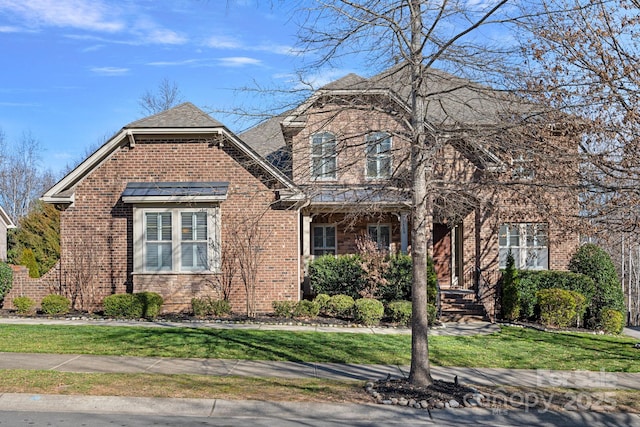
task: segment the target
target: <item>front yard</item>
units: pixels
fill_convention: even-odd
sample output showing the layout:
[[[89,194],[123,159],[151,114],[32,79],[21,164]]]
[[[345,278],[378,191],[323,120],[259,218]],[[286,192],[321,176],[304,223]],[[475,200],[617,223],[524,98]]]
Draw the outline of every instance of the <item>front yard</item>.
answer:
[[[410,365],[410,335],[376,335],[366,334],[213,329],[205,328],[167,328],[88,326],[14,325],[0,325],[0,352],[11,352],[81,354],[194,358],[209,358],[340,363]],[[434,336],[430,338],[430,360],[433,365],[497,368],[570,370],[574,369],[615,372],[640,372],[640,350],[634,347],[635,339],[623,336],[599,335],[584,333],[553,333],[514,327],[502,327],[500,333],[471,336]]]

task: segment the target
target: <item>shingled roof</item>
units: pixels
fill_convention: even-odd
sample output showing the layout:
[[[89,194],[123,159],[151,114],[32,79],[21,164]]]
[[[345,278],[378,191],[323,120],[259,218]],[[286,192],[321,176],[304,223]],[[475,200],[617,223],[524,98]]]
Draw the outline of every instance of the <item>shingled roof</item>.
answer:
[[[188,101],[177,106],[165,111],[159,113],[133,122],[125,126],[124,129],[149,128],[205,128],[220,127],[225,126],[198,108],[193,104]]]

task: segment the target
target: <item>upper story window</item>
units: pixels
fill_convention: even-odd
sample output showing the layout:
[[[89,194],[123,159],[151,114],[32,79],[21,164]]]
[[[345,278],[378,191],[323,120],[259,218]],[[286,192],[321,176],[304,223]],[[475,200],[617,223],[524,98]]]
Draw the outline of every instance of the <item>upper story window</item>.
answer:
[[[512,172],[512,176],[514,179],[531,180],[535,178],[535,172],[533,158],[531,152],[522,152],[513,155],[511,161],[513,167]]]
[[[336,160],[336,140],[335,135],[329,132],[322,132],[312,136],[311,169],[312,178],[317,179],[322,179],[331,180],[336,179],[336,171],[337,167]]]
[[[500,268],[506,268],[508,252],[511,252],[515,262],[515,268],[520,269],[545,270],[548,269],[548,226],[546,223],[509,223],[511,224],[501,224],[499,234],[499,264]]]
[[[392,156],[391,152],[392,144],[391,137],[388,133],[380,132],[375,132],[366,136],[366,177],[369,179],[375,179],[388,178],[391,176],[392,168]]]

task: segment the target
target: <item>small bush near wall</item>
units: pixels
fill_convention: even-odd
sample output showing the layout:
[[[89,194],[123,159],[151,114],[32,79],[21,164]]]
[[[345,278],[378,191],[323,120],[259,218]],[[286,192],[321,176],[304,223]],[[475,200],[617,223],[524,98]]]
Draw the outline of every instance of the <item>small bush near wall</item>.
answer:
[[[114,294],[104,298],[103,303],[103,307],[104,315],[109,317],[120,318],[138,319],[142,317],[142,307],[141,305],[133,294]]]
[[[103,301],[103,309],[106,316],[118,318],[139,319],[141,318],[152,319],[156,318],[160,311],[163,301],[162,297],[158,294],[153,292],[142,292],[131,294],[116,294],[106,297]]]
[[[394,301],[390,302],[387,306],[387,311],[388,315],[393,322],[401,324],[407,326],[410,324],[412,315],[412,302],[404,300],[402,301]]]
[[[9,265],[3,262],[0,262],[0,308],[6,294],[8,294],[12,287],[13,277],[13,271]]]
[[[162,297],[158,293],[150,292],[142,292],[138,293],[133,293],[134,296],[138,302],[142,307],[142,317],[146,319],[155,319],[159,314],[162,306],[164,302]]]
[[[283,300],[281,301],[273,301],[272,306],[274,311],[274,315],[278,317],[288,318],[292,318],[294,313],[294,309],[296,304],[294,301],[288,300]]]
[[[213,316],[224,316],[231,313],[231,306],[229,302],[223,299],[215,299],[209,296],[205,297],[199,298],[194,298],[191,300],[192,308],[194,315],[198,317]]]
[[[320,312],[324,312],[326,313],[328,309],[328,304],[330,300],[331,297],[327,294],[318,294],[314,299],[314,301],[318,304]]]
[[[619,311],[612,309],[604,309],[601,313],[601,322],[600,326],[605,332],[615,334],[620,334],[623,330],[625,324],[624,315]]]
[[[301,300],[295,304],[293,311],[293,316],[295,317],[314,318],[318,316],[320,308],[319,304],[315,301]]]
[[[18,314],[24,315],[28,314],[32,314],[35,310],[35,302],[30,298],[26,296],[21,296],[13,299],[12,302]]]
[[[339,316],[346,317],[351,317],[353,312],[353,308],[355,303],[354,299],[348,295],[339,294],[331,296],[331,297],[327,305],[329,313]]]
[[[584,304],[584,296],[576,292],[560,289],[552,289],[543,289],[537,293],[540,309],[540,319],[542,324],[551,326],[564,327],[568,327],[575,321],[578,311]]]
[[[370,298],[363,298],[355,300],[354,309],[354,317],[356,321],[368,326],[377,325],[384,315],[384,305],[378,300]]]
[[[41,302],[41,309],[44,314],[49,315],[63,315],[68,313],[70,309],[71,305],[70,300],[64,296],[55,294],[51,294],[44,297]]]

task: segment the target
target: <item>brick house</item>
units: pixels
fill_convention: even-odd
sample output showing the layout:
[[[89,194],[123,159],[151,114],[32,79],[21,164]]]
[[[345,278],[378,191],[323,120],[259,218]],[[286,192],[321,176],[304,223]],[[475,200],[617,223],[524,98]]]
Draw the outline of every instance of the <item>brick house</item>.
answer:
[[[173,312],[189,310],[192,297],[221,294],[220,281],[231,242],[245,237],[257,240],[250,249],[259,255],[255,309],[263,312],[271,310],[271,300],[299,299],[298,211],[291,208],[302,198],[290,179],[259,156],[223,125],[188,102],[167,111],[129,124],[43,195],[42,200],[56,205],[61,211],[61,257],[58,274],[59,285],[63,293],[75,293],[80,307],[99,304],[105,296],[115,293],[150,291],[159,292],[165,299],[164,311]],[[241,312],[245,309],[245,297],[240,275],[236,273],[230,298],[234,311]],[[250,232],[252,236],[241,235]]]
[[[504,268],[509,250],[514,254],[518,269],[566,269],[569,260],[579,243],[579,235],[559,219],[571,217],[577,212],[577,198],[556,185],[541,190],[534,183],[556,180],[561,168],[570,170],[572,166],[546,165],[535,171],[529,170],[527,141],[523,151],[512,144],[512,152],[504,152],[503,147],[484,142],[499,137],[502,117],[524,112],[522,101],[437,70],[429,70],[424,81],[428,93],[425,116],[432,135],[438,135],[447,142],[437,145],[434,182],[445,183],[438,187],[432,222],[433,255],[442,297],[452,312],[461,307],[472,313],[494,317],[499,269]],[[355,253],[358,236],[369,236],[381,248],[394,252],[410,250],[410,194],[408,190],[409,162],[408,118],[409,98],[408,68],[401,64],[368,79],[350,74],[321,88],[300,106],[241,134],[241,138],[290,177],[309,198],[301,210],[302,265],[317,255]],[[554,146],[566,146],[569,153],[578,146],[572,138],[545,125]]]
[[[226,260],[239,258],[234,249],[247,245],[255,253],[256,311],[270,312],[272,300],[297,300],[313,292],[305,283],[305,266],[315,255],[355,253],[357,238],[367,236],[383,250],[410,252],[411,195],[407,185],[409,143],[407,114],[409,102],[405,69],[400,65],[368,79],[351,74],[321,88],[300,106],[236,136],[223,125],[189,103],[129,124],[43,195],[43,200],[61,209],[61,261],[47,277],[51,288],[66,292],[73,288],[80,305],[98,306],[106,295],[125,292],[156,291],[165,298],[164,311],[189,310],[192,296],[222,295],[221,285],[229,277]],[[564,269],[579,243],[578,234],[558,220],[576,212],[578,199],[553,186],[530,194],[531,184],[556,174],[561,164],[531,171],[527,150],[496,151],[489,141],[496,138],[496,117],[512,114],[513,99],[436,70],[430,71],[425,82],[431,92],[424,110],[431,133],[446,142],[437,145],[433,182],[439,185],[432,217],[433,255],[442,294],[494,317],[497,277],[509,250],[514,254],[519,268]],[[247,298],[239,273],[234,275],[229,298],[235,312],[244,312]],[[568,151],[574,150],[571,139],[549,127],[554,146],[566,145]]]

